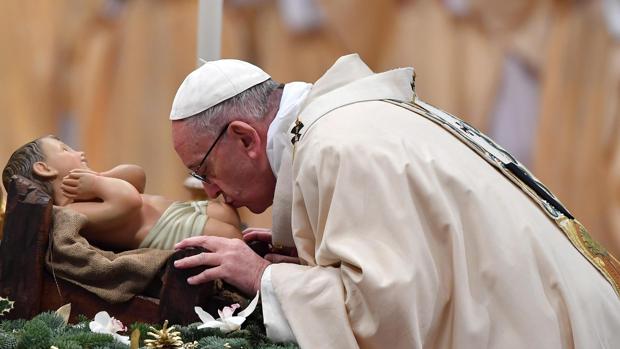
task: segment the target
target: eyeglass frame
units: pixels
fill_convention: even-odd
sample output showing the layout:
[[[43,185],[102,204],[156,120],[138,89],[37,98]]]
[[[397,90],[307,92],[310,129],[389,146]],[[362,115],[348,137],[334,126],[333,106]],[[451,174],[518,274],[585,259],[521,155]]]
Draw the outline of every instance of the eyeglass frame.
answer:
[[[227,123],[208,150],[198,166],[197,171],[199,172],[206,159],[215,146],[219,140],[224,134],[231,123]],[[198,174],[196,171],[189,171],[189,175],[198,180],[204,183],[211,184],[211,182],[206,176]],[[284,89],[285,84],[281,83],[276,89]]]
[[[211,182],[205,175],[201,175],[196,172],[197,170],[199,173],[208,156],[212,151],[217,144],[220,139],[224,135],[228,128],[230,124],[229,122],[220,132],[213,143],[212,144],[207,151],[197,168],[196,171],[191,171],[190,170],[189,175],[198,180],[204,183],[211,184]]]

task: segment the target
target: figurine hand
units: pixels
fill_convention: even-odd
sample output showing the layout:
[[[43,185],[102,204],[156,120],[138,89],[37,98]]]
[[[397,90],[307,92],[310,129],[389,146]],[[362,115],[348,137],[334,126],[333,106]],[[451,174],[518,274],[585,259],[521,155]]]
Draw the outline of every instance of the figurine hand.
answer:
[[[74,200],[83,201],[92,200],[96,198],[95,189],[95,185],[98,175],[96,172],[85,169],[74,169],[66,176],[62,180],[61,188],[63,195]]]
[[[174,262],[175,267],[181,269],[191,268],[199,266],[211,266],[199,274],[189,277],[187,282],[192,285],[200,284],[217,279],[221,279],[249,295],[255,294],[260,288],[260,284],[263,272],[270,263],[256,254],[242,241],[238,239],[231,239],[214,236],[198,236],[185,239],[174,246],[178,249],[195,246],[200,246],[210,251],[187,257]]]

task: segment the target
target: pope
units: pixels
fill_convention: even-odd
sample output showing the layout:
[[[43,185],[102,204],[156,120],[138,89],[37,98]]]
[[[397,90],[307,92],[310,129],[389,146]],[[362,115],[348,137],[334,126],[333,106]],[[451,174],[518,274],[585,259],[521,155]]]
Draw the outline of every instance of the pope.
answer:
[[[263,315],[269,337],[280,341],[295,340],[304,348],[613,348],[620,342],[620,306],[617,261],[593,241],[565,207],[515,159],[481,133],[456,118],[416,98],[413,69],[407,67],[376,74],[355,54],[341,57],[316,83],[293,82],[281,86],[257,66],[238,60],[210,61],[188,75],[177,91],[170,115],[174,147],[185,166],[201,181],[208,196],[221,196],[231,205],[261,212],[273,204],[273,230],[247,232],[245,240],[269,240],[273,246],[297,252],[297,257],[273,253],[262,259],[241,242],[208,236],[189,238],[175,247],[203,246],[210,251],[178,261],[176,267],[211,266],[187,281],[194,285],[220,278],[253,295],[260,289]]]

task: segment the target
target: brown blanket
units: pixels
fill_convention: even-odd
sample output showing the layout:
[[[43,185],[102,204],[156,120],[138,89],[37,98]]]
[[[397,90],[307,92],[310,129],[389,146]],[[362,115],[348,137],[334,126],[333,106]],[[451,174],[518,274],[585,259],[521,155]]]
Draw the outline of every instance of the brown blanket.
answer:
[[[157,274],[174,251],[170,250],[145,249],[139,249],[116,253],[102,250],[91,245],[79,232],[86,222],[85,216],[69,209],[54,206],[53,215],[53,226],[50,238],[50,245],[46,257],[46,268],[57,276],[82,287],[111,303],[118,303],[123,302],[142,292]]]

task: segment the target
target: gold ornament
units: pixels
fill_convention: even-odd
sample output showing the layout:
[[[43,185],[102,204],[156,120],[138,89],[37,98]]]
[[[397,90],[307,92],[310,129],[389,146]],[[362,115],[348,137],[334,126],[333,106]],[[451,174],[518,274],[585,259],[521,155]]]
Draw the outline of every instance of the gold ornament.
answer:
[[[67,325],[70,317],[71,309],[71,303],[69,303],[62,306],[56,310],[56,314],[60,316],[63,320],[65,325]]]
[[[183,344],[184,344],[180,336],[180,332],[176,331],[173,331],[174,325],[167,329],[168,321],[169,320],[165,320],[163,327],[160,331],[151,326],[150,331],[146,334],[155,338],[153,339],[144,339],[147,348],[158,348],[165,349],[182,348]]]
[[[190,342],[183,344],[182,349],[194,349],[198,348],[198,343],[197,341],[193,341],[195,342],[189,343]]]

